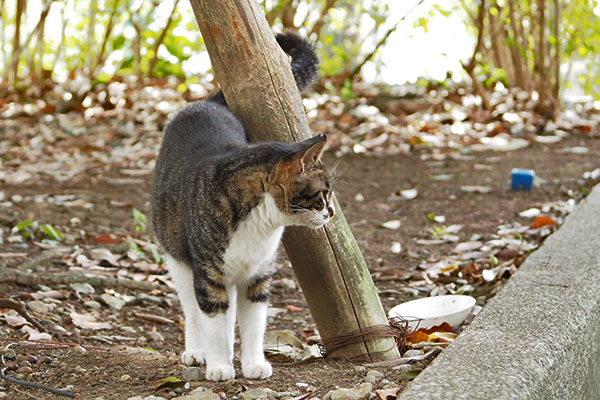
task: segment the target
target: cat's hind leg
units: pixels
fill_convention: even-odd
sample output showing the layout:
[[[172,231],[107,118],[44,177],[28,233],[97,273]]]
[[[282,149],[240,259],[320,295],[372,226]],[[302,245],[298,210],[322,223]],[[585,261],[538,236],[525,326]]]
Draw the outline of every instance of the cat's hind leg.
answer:
[[[201,312],[196,297],[193,282],[193,275],[191,269],[186,265],[178,261],[167,255],[165,257],[168,270],[175,285],[185,318],[185,350],[182,354],[181,358],[183,363],[188,366],[205,364],[205,345],[203,341],[202,333],[200,324]]]
[[[266,325],[270,279],[270,275],[263,275],[253,278],[248,285],[244,285],[238,286],[238,296],[237,300],[238,314],[238,321],[240,329],[241,339],[241,347],[242,353],[241,357],[242,371],[245,377],[251,379],[266,379],[272,375],[272,368],[269,362],[264,358],[263,342]]]

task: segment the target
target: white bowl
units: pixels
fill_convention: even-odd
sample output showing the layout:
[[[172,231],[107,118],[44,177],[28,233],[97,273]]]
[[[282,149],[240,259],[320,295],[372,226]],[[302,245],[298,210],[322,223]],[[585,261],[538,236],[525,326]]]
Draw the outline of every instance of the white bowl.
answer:
[[[417,328],[428,328],[439,325],[446,322],[455,329],[461,325],[471,313],[475,305],[476,301],[474,297],[462,295],[446,295],[442,296],[438,296],[423,298],[406,302],[393,307],[388,313],[389,317],[399,317],[409,321],[409,327],[413,330]]]

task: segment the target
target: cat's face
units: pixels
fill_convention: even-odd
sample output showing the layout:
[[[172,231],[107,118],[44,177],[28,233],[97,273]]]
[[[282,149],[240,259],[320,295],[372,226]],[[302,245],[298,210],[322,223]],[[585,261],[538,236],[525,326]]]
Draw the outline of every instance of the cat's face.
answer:
[[[325,143],[327,137],[321,136],[305,141],[306,147],[297,152],[292,158],[276,166],[272,188],[269,192],[273,196],[280,211],[285,215],[289,225],[300,225],[317,228],[329,222],[335,214],[335,207],[333,201],[332,188],[329,175],[320,160]]]

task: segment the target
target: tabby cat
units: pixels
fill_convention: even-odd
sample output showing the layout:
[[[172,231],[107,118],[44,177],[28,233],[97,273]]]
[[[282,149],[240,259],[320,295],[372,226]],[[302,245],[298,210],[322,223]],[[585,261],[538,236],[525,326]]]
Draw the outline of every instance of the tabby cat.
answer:
[[[236,312],[241,336],[241,361],[243,376],[252,379],[265,379],[272,375],[272,368],[263,355],[263,341],[271,276],[274,270],[273,261],[285,225],[301,225],[317,228],[329,222],[334,214],[329,176],[319,161],[327,138],[323,134],[294,144],[274,142],[249,143],[246,133],[241,123],[228,108],[221,91],[203,101],[192,103],[176,115],[165,128],[162,144],[156,164],[152,200],[152,223],[155,236],[166,255],[166,262],[178,294],[186,319],[185,344],[182,360],[185,365],[206,364],[206,378],[215,381],[232,379],[235,375],[232,363]],[[295,33],[277,34],[277,42],[291,58],[292,71],[301,92],[314,82],[317,74],[318,59],[312,46]]]

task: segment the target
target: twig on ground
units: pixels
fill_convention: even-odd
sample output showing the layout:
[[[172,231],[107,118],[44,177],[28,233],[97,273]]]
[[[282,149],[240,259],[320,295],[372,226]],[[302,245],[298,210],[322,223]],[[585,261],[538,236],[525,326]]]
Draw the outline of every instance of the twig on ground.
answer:
[[[140,313],[135,313],[134,315],[138,318],[149,322],[153,322],[161,324],[174,324],[174,321],[171,320],[167,318],[156,315]]]
[[[116,288],[122,288],[136,290],[149,291],[159,289],[168,292],[174,292],[171,288],[165,285],[157,284],[152,282],[138,281],[127,279],[108,276],[103,276],[75,271],[55,273],[47,273],[29,274],[16,270],[9,269],[7,270],[0,270],[0,283],[7,282],[15,283],[28,286],[44,285],[49,286],[57,284],[67,285],[73,283],[88,283],[94,286]]]
[[[27,257],[25,261],[24,261],[15,267],[20,271],[23,271],[45,263],[55,258],[64,256],[65,250],[46,250],[32,257]]]
[[[9,299],[5,298],[0,298],[0,308],[5,308],[12,309],[16,311],[39,331],[46,332],[46,329],[38,322],[27,313],[23,304],[14,300]]]

